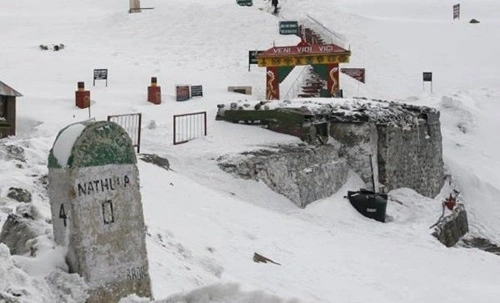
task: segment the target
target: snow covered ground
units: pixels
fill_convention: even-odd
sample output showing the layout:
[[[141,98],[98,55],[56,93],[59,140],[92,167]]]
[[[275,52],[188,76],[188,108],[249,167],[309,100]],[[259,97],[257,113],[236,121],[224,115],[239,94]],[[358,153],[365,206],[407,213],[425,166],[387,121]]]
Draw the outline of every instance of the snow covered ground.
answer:
[[[170,160],[170,171],[139,161],[144,212],[148,231],[147,244],[154,296],[162,302],[445,302],[497,302],[500,297],[500,257],[482,251],[457,247],[447,249],[431,236],[428,228],[439,217],[442,197],[448,194],[447,188],[436,199],[423,198],[410,189],[399,189],[390,193],[404,204],[390,203],[387,210],[391,220],[386,225],[361,217],[343,197],[347,190],[361,186],[360,178],[353,174],[337,195],[315,202],[303,210],[259,182],[236,179],[217,168],[217,157],[279,143],[299,142],[298,138],[273,133],[260,128],[215,121],[216,105],[245,99],[262,100],[265,94],[265,70],[254,65],[248,73],[248,51],[298,43],[298,38],[278,35],[278,20],[304,20],[309,15],[345,38],[352,52],[350,67],[366,67],[367,84],[360,84],[341,74],[341,85],[348,97],[363,96],[432,106],[441,111],[444,157],[447,172],[451,174],[468,211],[471,234],[500,243],[500,143],[497,137],[500,87],[496,72],[500,64],[499,0],[462,0],[462,20],[452,22],[452,1],[414,0],[283,0],[280,18],[267,13],[269,2],[254,0],[254,7],[238,7],[233,0],[205,1],[201,0],[141,1],[143,6],[155,9],[128,15],[128,1],[77,0],[17,0],[3,3],[0,12],[0,79],[25,95],[18,99],[18,136],[0,140],[0,144],[15,144],[25,148],[27,161],[20,170],[14,161],[0,160],[0,225],[18,204],[5,196],[10,186],[30,189],[42,223],[51,216],[46,191],[34,180],[47,173],[47,156],[58,131],[69,123],[87,119],[89,112],[73,106],[77,81],[84,81],[91,93],[93,118],[105,120],[108,114],[143,113],[142,153],[155,153]],[[22,292],[18,302],[75,302],[81,297],[79,280],[74,277],[67,281],[75,290],[64,296],[53,286],[59,277],[51,271],[64,268],[61,250],[51,250],[50,231],[43,241],[46,245],[38,257],[10,256],[0,244],[0,293]],[[208,111],[208,136],[176,147],[172,144],[172,115],[203,110]],[[175,102],[175,84],[202,84],[205,96],[184,102]],[[146,90],[151,77],[158,77],[164,103],[158,106],[146,102]],[[109,68],[108,88],[101,80],[92,88],[92,69]],[[227,92],[227,86],[252,85],[253,97]],[[276,261],[282,265],[253,263],[254,251]],[[422,88],[422,71],[434,72],[433,93],[428,83]],[[60,52],[39,50],[39,44],[65,44]],[[471,17],[482,23],[468,24]],[[137,302],[137,297],[122,301]]]

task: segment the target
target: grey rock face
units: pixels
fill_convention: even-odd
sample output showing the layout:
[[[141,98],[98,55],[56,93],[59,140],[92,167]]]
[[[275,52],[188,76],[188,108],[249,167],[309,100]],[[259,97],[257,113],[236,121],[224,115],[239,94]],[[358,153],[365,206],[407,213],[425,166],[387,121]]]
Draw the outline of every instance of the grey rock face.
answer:
[[[347,161],[338,157],[338,152],[330,145],[323,146],[281,146],[277,151],[263,150],[251,153],[246,153],[244,158],[237,161],[223,160],[219,165],[224,171],[236,174],[241,177],[250,179],[261,180],[273,190],[283,195],[302,208],[313,201],[331,196],[346,182],[348,170]]]
[[[7,195],[8,197],[13,199],[19,202],[23,202],[28,203],[32,201],[32,196],[30,192],[28,190],[20,188],[12,187],[10,187],[8,192]]]
[[[7,219],[2,228],[0,235],[0,243],[3,243],[8,246],[12,255],[21,255],[30,252],[30,248],[26,245],[28,241],[38,236],[40,228],[37,226],[33,220],[26,218],[20,216],[15,214],[10,214]]]
[[[452,214],[445,217],[436,225],[433,235],[442,243],[446,246],[450,247],[456,244],[468,231],[468,223],[467,214],[465,208],[461,203],[453,210]]]

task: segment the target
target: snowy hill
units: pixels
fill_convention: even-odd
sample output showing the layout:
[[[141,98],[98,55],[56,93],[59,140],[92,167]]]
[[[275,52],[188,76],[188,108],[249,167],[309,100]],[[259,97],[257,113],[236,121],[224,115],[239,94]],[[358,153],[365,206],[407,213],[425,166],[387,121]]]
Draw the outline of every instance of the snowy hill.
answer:
[[[281,0],[281,16],[268,14],[269,2],[254,0],[254,7],[240,7],[232,0],[206,1],[200,0],[142,1],[143,6],[155,8],[128,15],[128,1],[71,0],[20,0],[3,3],[0,12],[2,43],[0,50],[0,79],[25,95],[18,99],[18,136],[0,140],[0,146],[13,145],[23,147],[26,162],[0,157],[0,225],[20,204],[5,196],[11,186],[31,190],[44,235],[36,257],[10,255],[0,244],[0,302],[78,302],[83,285],[72,275],[63,287],[57,288],[61,275],[53,272],[58,268],[65,270],[62,250],[52,248],[49,200],[40,178],[47,174],[47,156],[58,131],[68,124],[86,119],[90,113],[73,106],[77,81],[84,81],[91,94],[93,118],[105,120],[108,114],[143,113],[142,153],[154,153],[169,159],[171,171],[139,161],[143,205],[148,232],[147,245],[154,297],[170,302],[496,302],[500,296],[500,257],[480,250],[461,247],[446,248],[431,236],[429,228],[440,215],[442,198],[449,193],[447,188],[435,199],[424,198],[410,189],[399,189],[389,193],[401,203],[388,204],[389,223],[383,224],[361,217],[343,197],[347,190],[363,186],[359,177],[353,174],[339,193],[300,209],[281,195],[274,193],[261,182],[233,178],[217,167],[217,157],[283,143],[298,143],[299,139],[258,128],[215,121],[216,105],[245,99],[262,100],[265,96],[265,69],[254,66],[248,72],[248,51],[298,43],[298,37],[278,35],[278,20],[306,20],[308,15],[345,38],[352,52],[350,66],[367,68],[367,83],[362,85],[341,74],[341,84],[347,96],[366,96],[435,107],[441,112],[445,168],[452,176],[468,212],[471,235],[485,237],[500,244],[500,184],[500,144],[497,137],[500,88],[496,73],[500,49],[500,2],[493,0],[461,0],[462,18],[452,22],[452,1],[330,0]],[[208,136],[182,145],[173,146],[172,114],[208,111]],[[203,84],[204,97],[184,102],[175,102],[175,84]],[[146,90],[151,77],[157,77],[163,93],[161,106],[146,102]],[[109,68],[109,87],[99,82],[92,88],[92,69]],[[247,96],[226,92],[231,85],[252,85],[254,94]],[[282,265],[254,263],[251,258],[256,251]],[[422,90],[422,71],[434,72],[433,93],[428,84]],[[65,44],[62,51],[41,51],[38,45]],[[481,24],[468,24],[471,17],[480,20]]]

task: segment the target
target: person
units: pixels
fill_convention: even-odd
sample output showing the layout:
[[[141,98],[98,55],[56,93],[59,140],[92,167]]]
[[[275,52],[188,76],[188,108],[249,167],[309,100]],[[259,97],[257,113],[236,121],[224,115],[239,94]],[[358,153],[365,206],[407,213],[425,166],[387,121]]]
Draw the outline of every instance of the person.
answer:
[[[272,6],[274,6],[274,14],[277,14],[278,12],[278,0],[272,0]]]

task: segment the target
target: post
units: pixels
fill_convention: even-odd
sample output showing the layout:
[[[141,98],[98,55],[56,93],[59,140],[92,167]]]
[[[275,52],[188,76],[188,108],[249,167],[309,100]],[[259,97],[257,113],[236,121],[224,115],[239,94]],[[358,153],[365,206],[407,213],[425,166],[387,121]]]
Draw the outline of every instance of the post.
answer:
[[[152,77],[150,86],[148,88],[148,94],[147,101],[156,104],[161,104],[161,87],[157,85],[157,79],[156,77]]]
[[[82,109],[85,108],[90,107],[90,92],[86,90],[85,91],[85,87],[84,82],[78,82],[77,85],[77,90],[75,93],[75,102],[76,106]]]

